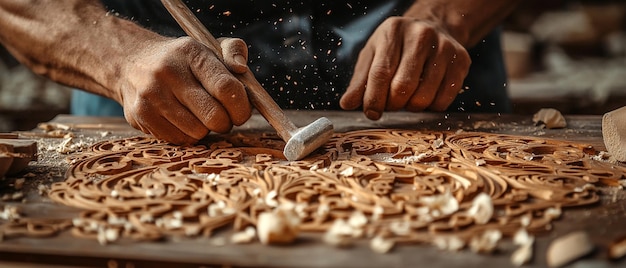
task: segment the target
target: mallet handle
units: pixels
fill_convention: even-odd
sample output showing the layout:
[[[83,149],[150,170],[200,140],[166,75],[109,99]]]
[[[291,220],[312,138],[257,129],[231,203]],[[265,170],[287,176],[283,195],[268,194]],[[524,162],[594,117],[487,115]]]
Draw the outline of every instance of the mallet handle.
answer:
[[[242,82],[246,88],[250,101],[261,114],[277,132],[280,137],[286,142],[291,138],[292,134],[296,132],[297,128],[262,86],[256,79],[250,70],[242,74],[232,74]],[[187,34],[213,51],[219,57],[222,62],[224,61],[220,44],[184,3],[180,0],[160,0],[169,12]]]

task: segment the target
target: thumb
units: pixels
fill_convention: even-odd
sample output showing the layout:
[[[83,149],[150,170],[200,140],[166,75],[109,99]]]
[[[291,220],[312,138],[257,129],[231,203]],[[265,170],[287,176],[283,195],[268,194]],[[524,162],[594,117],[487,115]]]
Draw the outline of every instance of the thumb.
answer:
[[[248,62],[248,48],[246,44],[242,39],[236,38],[220,38],[219,40],[224,60],[224,63],[231,72],[240,74],[244,73],[248,71],[247,60]]]

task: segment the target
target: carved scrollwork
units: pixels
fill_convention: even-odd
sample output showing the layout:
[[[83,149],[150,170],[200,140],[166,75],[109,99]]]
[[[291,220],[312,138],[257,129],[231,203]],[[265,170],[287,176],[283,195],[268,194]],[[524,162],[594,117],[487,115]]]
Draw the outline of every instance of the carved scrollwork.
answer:
[[[97,237],[103,230],[130,238],[152,240],[171,235],[209,235],[217,228],[231,223],[238,230],[256,224],[259,213],[286,206],[296,211],[301,220],[300,229],[307,231],[326,231],[337,218],[347,220],[354,211],[361,211],[368,219],[365,229],[369,235],[383,234],[399,242],[431,242],[435,236],[454,235],[467,241],[476,233],[495,228],[507,236],[524,227],[531,231],[542,231],[557,217],[546,216],[546,210],[591,204],[600,200],[594,185],[618,185],[625,177],[626,169],[591,159],[594,150],[588,145],[529,137],[482,133],[424,132],[408,130],[363,130],[337,134],[322,148],[302,161],[287,162],[280,153],[284,144],[276,135],[239,133],[210,138],[201,145],[190,147],[173,146],[147,137],[139,137],[101,142],[92,146],[90,151],[75,159],[64,182],[53,185],[49,196],[53,201],[86,210],[73,227],[74,233],[82,237]],[[491,198],[495,212],[482,224],[477,223],[470,212],[473,200],[483,192]],[[391,226],[402,226],[407,232],[399,232]]]

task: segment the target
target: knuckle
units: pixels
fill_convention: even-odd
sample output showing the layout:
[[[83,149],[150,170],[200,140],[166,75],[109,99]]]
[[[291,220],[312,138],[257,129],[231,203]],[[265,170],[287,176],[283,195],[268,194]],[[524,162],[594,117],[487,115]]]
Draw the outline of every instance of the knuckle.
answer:
[[[403,96],[410,90],[413,90],[414,84],[411,78],[403,76],[402,77],[398,77],[393,79],[391,85],[392,90],[396,92],[398,95]]]
[[[183,145],[192,145],[198,142],[199,139],[194,138],[186,136],[184,137],[183,137],[178,140],[178,144]]]
[[[179,145],[192,145],[196,143],[199,139],[196,139],[183,134],[179,135],[164,135],[162,139],[174,144]]]
[[[430,110],[438,112],[442,112],[446,110],[448,107],[453,101],[455,97],[455,94],[447,94],[444,96],[438,97],[437,99],[433,101],[433,102],[429,108]]]
[[[396,29],[402,25],[403,21],[402,17],[397,16],[393,16],[388,18],[382,23],[386,26],[390,28],[388,29]]]
[[[427,24],[421,24],[420,27],[418,35],[420,39],[430,42],[435,41],[438,35],[438,31],[433,27]]]
[[[188,36],[178,37],[174,42],[175,46],[176,49],[186,53],[199,51],[202,47],[199,42],[196,41],[192,38]]]
[[[470,66],[472,62],[471,57],[470,57],[468,52],[464,49],[461,50],[456,52],[456,61],[457,61],[462,65],[466,66]]]
[[[150,112],[155,110],[159,110],[159,107],[165,107],[167,98],[165,93],[161,89],[157,87],[149,87],[137,91],[137,96],[131,104],[131,108],[138,114],[145,114],[149,116]]]
[[[243,39],[237,38],[230,38],[229,40],[231,47],[232,47],[238,50],[245,51],[246,48],[247,50],[247,45]]]
[[[230,131],[232,125],[229,117],[227,113],[221,109],[219,105],[208,105],[203,108],[202,114],[205,115],[201,117],[202,122],[209,130],[220,133],[224,133]]]
[[[134,128],[138,130],[141,130],[141,128],[137,123],[135,119],[131,113],[125,110],[124,113],[125,120]]]
[[[386,104],[386,100],[385,100],[381,98],[366,98],[365,100],[364,98],[364,103],[363,105],[366,110],[373,110],[380,111],[384,110]]]
[[[226,133],[230,131],[232,127],[232,125],[226,115],[226,119],[220,119],[216,120],[216,123],[212,124],[213,125],[209,128],[213,131],[219,133]]]
[[[390,99],[387,104],[386,110],[389,111],[396,111],[401,109],[404,105],[404,103],[400,100],[392,100]]]
[[[396,39],[398,35],[402,34],[403,27],[404,23],[404,19],[400,17],[390,17],[384,22],[386,27],[384,32],[387,37],[384,41],[388,42],[392,42]]]
[[[371,78],[378,81],[382,81],[389,80],[393,73],[391,69],[390,65],[387,61],[386,63],[376,64],[378,65],[373,65],[371,69],[369,74]]]
[[[215,76],[214,86],[216,86],[212,95],[221,100],[232,98],[233,96],[237,96],[240,90],[244,88],[240,81],[235,78],[229,74],[219,74]]]
[[[436,92],[434,92],[426,88],[422,88],[420,93],[418,94],[414,94],[408,102],[407,106],[407,110],[415,112],[424,110],[431,105],[434,99],[434,97],[433,93],[436,94]]]
[[[432,105],[431,104],[430,110],[437,112],[444,112],[447,108],[450,105],[442,103],[437,103]]]
[[[425,110],[425,108],[431,103],[429,103],[426,101],[421,101],[411,100],[406,107],[407,110],[413,112],[417,112]]]
[[[439,50],[443,52],[444,53],[452,55],[454,53],[456,53],[456,49],[454,45],[448,40],[443,40],[439,42]]]

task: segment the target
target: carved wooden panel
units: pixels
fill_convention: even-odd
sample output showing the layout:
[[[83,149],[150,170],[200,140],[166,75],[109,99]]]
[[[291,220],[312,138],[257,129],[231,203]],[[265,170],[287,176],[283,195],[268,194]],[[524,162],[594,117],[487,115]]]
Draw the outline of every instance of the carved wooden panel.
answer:
[[[326,145],[305,160],[289,162],[282,157],[283,142],[276,136],[265,134],[231,134],[212,138],[197,146],[181,148],[146,137],[139,137],[101,142],[92,146],[90,151],[74,156],[65,181],[52,186],[49,196],[54,201],[84,210],[81,216],[73,221],[72,233],[77,236],[97,239],[102,243],[112,242],[122,237],[140,240],[156,240],[171,236],[210,236],[217,228],[232,224],[235,230],[242,230],[249,226],[256,226],[259,214],[280,209],[291,210],[298,218],[300,231],[328,231],[338,219],[349,221],[357,215],[364,216],[356,237],[382,237],[396,243],[436,243],[436,238],[454,238],[466,244],[473,238],[490,230],[497,230],[506,236],[511,236],[522,228],[534,233],[549,230],[550,222],[559,217],[561,208],[591,204],[600,200],[595,185],[618,186],[625,177],[626,168],[591,159],[598,153],[588,145],[530,137],[464,132],[425,132],[386,129],[382,130],[366,130],[337,134]],[[481,212],[475,204],[482,192],[489,197],[493,211],[480,218]]]

